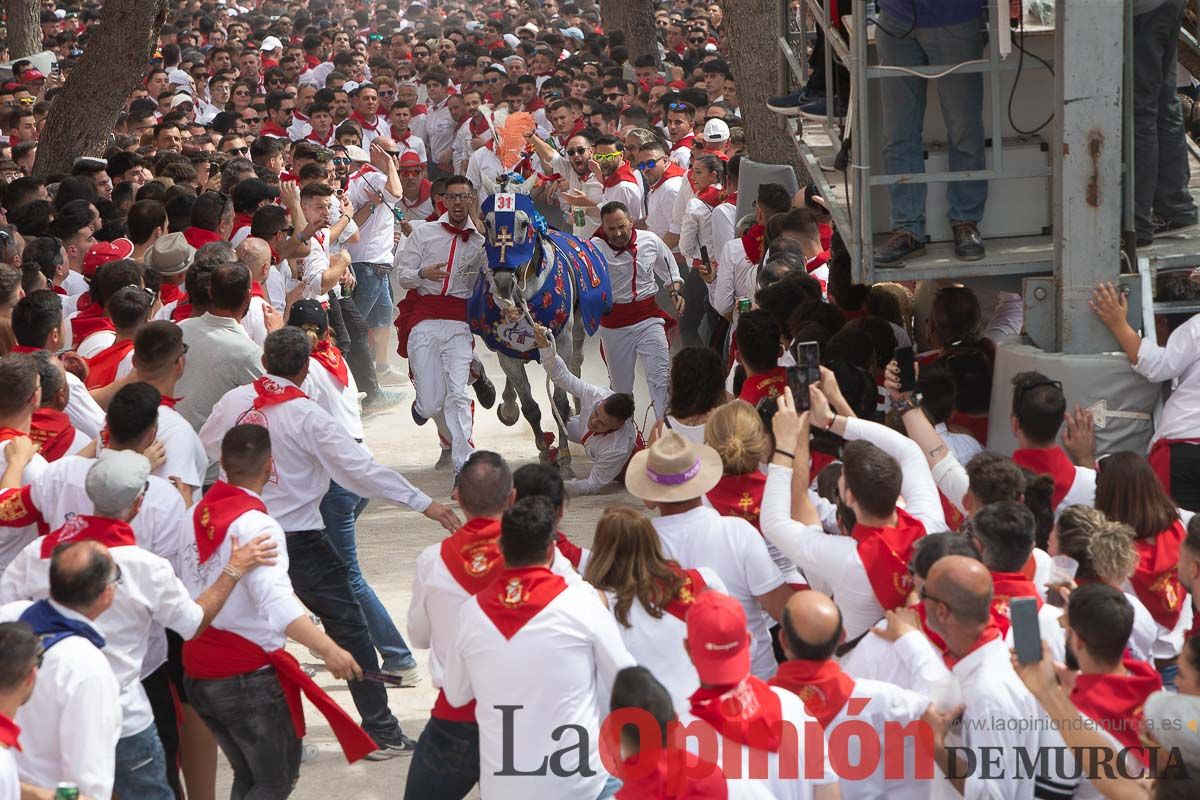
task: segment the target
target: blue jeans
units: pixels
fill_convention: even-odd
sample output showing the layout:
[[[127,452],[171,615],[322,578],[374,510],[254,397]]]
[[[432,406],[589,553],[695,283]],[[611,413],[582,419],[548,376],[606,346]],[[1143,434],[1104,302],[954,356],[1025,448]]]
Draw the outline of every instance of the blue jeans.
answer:
[[[167,782],[165,754],[155,726],[152,724],[141,732],[119,739],[115,751],[114,794],[124,798],[137,798],[141,800],[174,800],[174,795]]]
[[[607,800],[614,797],[616,792],[620,790],[622,786],[622,782],[614,776],[609,775],[605,785],[596,800]]]
[[[373,264],[365,262],[356,262],[351,264],[356,283],[353,295],[353,300],[360,314],[369,328],[385,328],[392,325],[396,315],[392,300],[389,277],[387,271],[380,275]]]
[[[322,500],[320,508],[329,542],[347,567],[351,589],[362,609],[372,643],[380,653],[383,669],[391,671],[410,668],[416,665],[415,659],[388,612],[363,575],[357,558],[356,539],[356,520],[369,503],[368,499],[359,497],[331,480],[329,490]]]
[[[423,800],[428,797],[442,800],[462,800],[478,782],[480,775],[479,731],[478,724],[430,718],[419,739],[409,769],[405,791],[405,800]]]
[[[911,26],[881,12],[877,29],[877,48],[880,64],[896,66],[949,65],[981,58],[986,37],[983,17],[958,25],[912,29],[906,37],[896,38]],[[888,174],[924,173],[923,128],[928,80],[908,76],[882,79],[883,164]],[[950,172],[985,169],[985,137],[982,117],[983,85],[982,74],[952,74],[935,80],[947,131]],[[927,184],[895,184],[888,187],[891,201],[892,229],[906,231],[924,240]],[[980,222],[987,199],[987,181],[948,182],[947,191],[950,221]]]

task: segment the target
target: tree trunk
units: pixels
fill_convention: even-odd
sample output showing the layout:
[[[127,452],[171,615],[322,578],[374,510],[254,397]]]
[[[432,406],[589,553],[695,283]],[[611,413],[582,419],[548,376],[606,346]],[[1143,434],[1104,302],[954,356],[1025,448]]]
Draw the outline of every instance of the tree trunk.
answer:
[[[27,57],[42,50],[42,36],[40,26],[40,8],[36,0],[5,0],[4,7],[7,24],[7,38],[11,59],[15,60]]]
[[[89,40],[87,48],[51,105],[37,151],[34,174],[39,176],[69,171],[75,159],[81,156],[100,156],[108,142],[117,118],[128,96],[140,81],[148,63],[158,32],[166,17],[167,0],[107,0],[102,8],[100,25]]]
[[[728,50],[736,83],[749,157],[758,162],[790,165],[794,170],[798,181],[803,184],[808,181],[808,172],[802,165],[796,143],[781,118],[768,109],[766,103],[776,87],[775,77],[780,67],[778,38],[781,34],[778,0],[728,0],[724,5],[724,29],[729,41]]]
[[[653,3],[649,0],[601,0],[601,18],[605,32],[621,31],[624,35],[630,63],[645,55],[653,55],[661,70]]]

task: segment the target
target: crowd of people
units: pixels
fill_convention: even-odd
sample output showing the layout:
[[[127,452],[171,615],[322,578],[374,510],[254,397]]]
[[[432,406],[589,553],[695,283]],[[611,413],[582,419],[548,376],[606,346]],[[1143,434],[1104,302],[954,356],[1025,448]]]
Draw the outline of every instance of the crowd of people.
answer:
[[[1200,577],[1200,317],[1164,315],[1156,339],[1130,326],[1126,297],[1110,284],[1097,285],[1091,304],[1140,378],[1170,388],[1148,452],[1098,450],[1091,416],[1053,375],[1025,371],[992,392],[997,349],[1023,333],[1021,297],[951,282],[854,283],[849,255],[818,191],[756,181],[750,216],[737,215],[745,142],[737,79],[730,66],[723,2],[656,3],[661,57],[630,57],[624,31],[606,30],[592,1],[204,3],[174,5],[103,154],[77,158],[69,174],[32,175],[46,115],[105,13],[97,4],[43,0],[40,32],[58,62],[50,75],[21,60],[0,92],[8,140],[0,150],[0,628],[0,798],[212,799],[222,756],[237,799],[289,797],[316,748],[305,744],[305,701],[323,714],[348,762],[409,758],[405,798],[460,798],[724,798],[1194,798],[1200,795],[1200,637],[1191,636]],[[581,378],[582,346],[563,359],[549,330],[533,326],[539,371],[567,396],[566,441],[588,456],[587,474],[564,480],[550,450],[520,466],[475,441],[474,420],[497,401],[466,312],[492,240],[479,208],[505,175],[529,191],[540,221],[590,241],[607,262],[612,306],[599,322],[606,386]],[[449,533],[420,552],[404,619],[383,604],[358,563],[355,522],[373,497],[416,511]],[[408,447],[455,480],[442,503],[371,454],[363,418],[407,414],[420,427]],[[957,29],[964,58],[980,48],[982,2],[923,19],[912,47]],[[984,187],[964,185],[951,203],[959,257],[980,258]],[[422,731],[402,731],[387,690],[427,680],[438,690]],[[923,241],[923,195],[910,185],[892,250],[898,264]],[[347,686],[352,713],[328,695],[287,648],[292,640]],[[612,500],[593,529],[582,530],[569,498],[600,493]],[[1014,452],[987,450],[989,422],[1012,430]],[[815,82],[781,109],[822,98]],[[636,408],[639,363],[650,407]],[[989,407],[998,395],[1012,400],[1008,416]]]

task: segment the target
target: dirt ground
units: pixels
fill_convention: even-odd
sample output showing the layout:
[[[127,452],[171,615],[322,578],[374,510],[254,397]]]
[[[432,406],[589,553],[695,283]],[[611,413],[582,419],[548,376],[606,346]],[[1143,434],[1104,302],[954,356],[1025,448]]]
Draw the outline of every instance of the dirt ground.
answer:
[[[415,559],[424,548],[443,539],[445,531],[415,512],[377,500],[372,502],[358,523],[358,553],[364,574],[384,603],[403,634],[410,597]],[[398,800],[402,797],[410,759],[406,757],[347,765],[324,719],[306,704],[307,734],[304,741],[320,748],[319,758],[302,765],[299,783],[292,797],[301,800],[325,800],[331,797],[352,797],[356,800]],[[402,472],[412,482],[440,502],[448,502],[453,479],[452,471],[434,471],[439,450],[434,425],[416,426],[409,412],[413,389],[406,379],[397,379],[388,387],[404,393],[405,399],[398,407],[365,419],[366,441],[379,462]],[[537,454],[530,429],[523,419],[510,429],[499,422],[494,410],[477,409],[473,438],[477,447],[497,451],[515,467],[535,461]],[[389,690],[390,706],[408,736],[417,739],[426,722],[436,696],[425,667],[429,651],[415,650],[423,675],[419,687]],[[563,525],[564,532],[576,543],[590,545],[596,521],[608,505],[636,503],[622,488],[598,496],[573,499]],[[607,385],[607,373],[598,353],[598,338],[588,339],[582,376],[595,385]],[[545,393],[545,374],[538,364],[527,368],[545,421],[552,429],[554,420]],[[357,719],[346,685],[336,682],[321,668],[316,680]],[[494,354],[478,346],[481,357],[500,394],[503,377]],[[228,798],[231,773],[223,755],[219,757],[217,798]],[[648,406],[644,377],[639,366],[636,393],[639,425]],[[573,465],[577,474],[584,475],[591,465],[579,446],[572,446]],[[320,667],[306,649],[292,644],[290,649],[302,663]],[[399,356],[393,356],[396,367],[404,368]]]

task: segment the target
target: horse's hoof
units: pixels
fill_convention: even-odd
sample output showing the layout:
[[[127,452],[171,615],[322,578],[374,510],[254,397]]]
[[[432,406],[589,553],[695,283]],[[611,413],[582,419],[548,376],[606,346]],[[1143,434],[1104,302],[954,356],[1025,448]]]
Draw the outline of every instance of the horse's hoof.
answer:
[[[519,407],[514,403],[502,403],[497,410],[497,415],[500,421],[506,426],[510,427],[516,424],[519,419]]]
[[[539,456],[540,463],[550,465],[555,465],[558,459],[558,448],[550,448],[540,451]]]
[[[435,465],[434,469],[438,471],[444,471],[452,466],[451,449],[441,449],[439,457]]]

